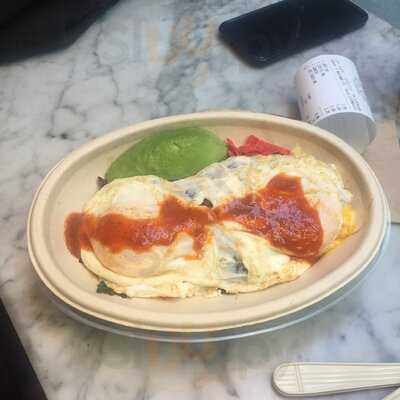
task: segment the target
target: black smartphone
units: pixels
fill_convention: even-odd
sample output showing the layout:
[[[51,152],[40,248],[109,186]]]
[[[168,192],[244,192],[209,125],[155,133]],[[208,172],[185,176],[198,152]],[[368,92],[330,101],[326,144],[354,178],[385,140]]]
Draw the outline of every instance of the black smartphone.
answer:
[[[316,46],[362,27],[368,21],[368,14],[362,9],[348,0],[284,0],[229,20],[222,23],[219,28],[220,35],[245,61],[256,66],[264,66],[309,48]]]

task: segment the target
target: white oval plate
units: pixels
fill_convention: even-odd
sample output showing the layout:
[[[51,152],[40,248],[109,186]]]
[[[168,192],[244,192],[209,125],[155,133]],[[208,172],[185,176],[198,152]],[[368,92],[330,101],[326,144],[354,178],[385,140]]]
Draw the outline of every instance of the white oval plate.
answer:
[[[209,332],[237,328],[274,321],[302,311],[326,299],[358,277],[369,266],[380,250],[390,218],[383,192],[377,179],[371,169],[359,154],[337,137],[316,127],[297,121],[271,115],[232,111],[224,111],[183,115],[149,121],[116,131],[93,141],[73,152],[53,168],[39,187],[31,208],[28,221],[28,239],[29,253],[36,272],[43,283],[58,299],[80,313],[117,326],[155,331],[189,333]],[[361,224],[359,231],[347,240],[338,248],[324,256],[298,280],[253,293],[213,298],[195,298],[179,300],[147,299],[125,299],[96,293],[97,279],[71,256],[65,246],[63,232],[65,218],[71,212],[81,210],[84,204],[96,191],[96,178],[103,175],[113,159],[139,139],[154,132],[182,126],[200,126],[208,128],[223,138],[228,137],[240,141],[250,133],[258,135],[271,142],[290,147],[298,144],[307,152],[324,161],[335,163],[344,178],[346,186],[354,193],[354,206]]]

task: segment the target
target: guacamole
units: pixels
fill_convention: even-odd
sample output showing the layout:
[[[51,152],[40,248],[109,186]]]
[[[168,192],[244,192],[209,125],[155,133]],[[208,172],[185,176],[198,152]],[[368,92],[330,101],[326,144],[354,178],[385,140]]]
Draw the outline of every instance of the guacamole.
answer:
[[[186,127],[157,133],[145,138],[135,144],[116,159],[111,165],[105,175],[107,182],[110,182],[115,179],[136,176],[153,175],[161,177],[168,180],[175,180],[191,176],[212,163],[220,161],[227,157],[227,148],[224,142],[213,133],[203,128],[195,127]]]

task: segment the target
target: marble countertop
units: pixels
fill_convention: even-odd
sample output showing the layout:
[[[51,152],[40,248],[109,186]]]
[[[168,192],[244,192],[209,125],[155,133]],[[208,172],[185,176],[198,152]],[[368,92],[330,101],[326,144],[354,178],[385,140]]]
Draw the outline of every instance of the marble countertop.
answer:
[[[253,69],[240,63],[217,39],[215,33],[219,23],[226,19],[266,4],[266,0],[205,0],[201,1],[143,0],[122,0],[71,47],[63,51],[0,67],[0,199],[0,293],[50,400],[207,399],[280,399],[270,385],[271,373],[279,363],[287,361],[340,361],[381,362],[400,361],[399,226],[393,226],[387,251],[378,266],[363,285],[334,307],[313,319],[280,331],[249,338],[213,344],[195,345],[165,344],[136,340],[102,332],[65,317],[41,292],[28,258],[25,232],[25,221],[34,190],[52,166],[74,148],[111,130],[154,117],[212,109],[243,109],[297,117],[293,79],[296,70],[305,60],[322,53],[336,53],[348,56],[356,63],[376,117],[399,120],[400,66],[400,32],[372,14],[366,28],[264,69]],[[337,396],[331,399],[381,399],[387,390]]]

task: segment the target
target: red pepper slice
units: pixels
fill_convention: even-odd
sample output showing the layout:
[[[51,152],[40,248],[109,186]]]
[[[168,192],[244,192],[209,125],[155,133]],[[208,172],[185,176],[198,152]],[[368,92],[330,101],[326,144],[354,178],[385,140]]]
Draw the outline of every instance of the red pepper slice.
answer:
[[[227,144],[228,152],[229,156],[236,156],[240,155],[240,153],[239,149],[235,144],[232,139],[228,138],[225,140],[226,146]]]
[[[249,135],[246,139],[244,144],[240,146],[236,146],[232,139],[228,138],[225,142],[226,142],[228,148],[228,152],[229,156],[234,156],[243,155],[247,156],[258,155],[266,155],[277,154],[286,155],[290,154],[290,150],[287,148],[273,144],[261,139],[254,135]]]

